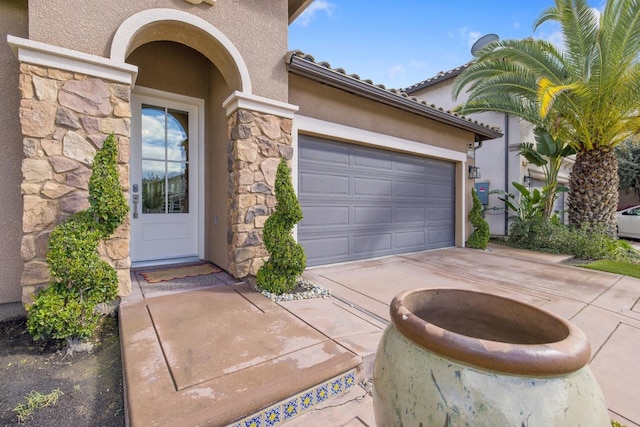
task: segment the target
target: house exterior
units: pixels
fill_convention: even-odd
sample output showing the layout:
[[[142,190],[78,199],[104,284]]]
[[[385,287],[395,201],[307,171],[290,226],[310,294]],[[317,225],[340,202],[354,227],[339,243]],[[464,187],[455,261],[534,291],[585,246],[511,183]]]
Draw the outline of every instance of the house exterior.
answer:
[[[541,168],[528,162],[518,151],[518,146],[525,142],[535,143],[532,124],[517,117],[499,113],[488,112],[470,115],[476,120],[501,129],[504,135],[481,146],[475,153],[475,164],[480,170],[481,175],[476,181],[476,188],[483,197],[484,215],[490,226],[491,235],[506,236],[509,230],[509,214],[504,203],[498,199],[499,195],[488,195],[491,190],[506,190],[512,194],[519,194],[512,183],[517,182],[532,188],[541,189],[545,183],[544,174]],[[469,95],[463,92],[455,102],[452,98],[453,86],[456,77],[471,64],[468,63],[454,69],[444,72],[404,89],[408,95],[451,109],[465,102]],[[565,159],[559,175],[559,182],[564,185],[568,185],[569,175],[573,162],[573,158]],[[566,193],[559,193],[554,209],[564,218],[565,201]]]
[[[222,1],[154,0],[101,2],[90,0],[73,5],[61,0],[11,0],[0,3],[0,86],[0,123],[3,129],[0,171],[4,182],[0,212],[5,224],[0,252],[0,310],[7,312],[23,306],[50,279],[45,260],[48,236],[55,225],[73,213],[88,207],[87,188],[93,156],[108,134],[114,133],[118,140],[120,178],[131,208],[130,217],[100,249],[101,255],[118,270],[120,296],[129,294],[131,267],[202,259],[211,261],[238,278],[255,274],[268,255],[262,243],[262,227],[275,205],[273,188],[279,158],[288,158],[305,217],[296,232],[312,265],[464,244],[470,230],[466,218],[471,202],[467,194],[473,182],[467,175],[469,142],[500,137],[497,129],[448,113],[329,66],[299,52],[288,52],[288,25],[310,4],[307,0]]]

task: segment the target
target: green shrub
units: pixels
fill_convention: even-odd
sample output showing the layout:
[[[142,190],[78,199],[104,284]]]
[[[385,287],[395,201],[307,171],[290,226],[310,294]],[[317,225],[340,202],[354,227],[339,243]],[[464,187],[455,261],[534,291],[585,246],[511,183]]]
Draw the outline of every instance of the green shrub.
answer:
[[[55,283],[39,292],[38,297],[28,310],[27,328],[35,340],[52,338],[57,339],[64,339],[68,337],[81,338],[87,338],[91,336],[97,326],[100,316],[94,309],[96,304],[89,299],[83,299],[74,288],[69,288],[65,283]]]
[[[510,229],[510,233],[506,243],[514,247],[547,252],[569,254],[584,260],[598,260],[602,259],[619,261],[640,262],[640,253],[633,248],[628,242],[616,239],[607,234],[604,228],[600,228],[585,224],[579,227],[563,225],[556,217],[546,221],[543,217],[537,217],[527,220],[515,220]]]
[[[51,273],[51,283],[49,287],[39,292],[32,304],[27,305],[27,329],[35,340],[42,339],[89,338],[94,332],[100,317],[95,311],[95,306],[100,303],[111,301],[117,296],[118,280],[116,271],[108,263],[101,259],[97,251],[100,241],[110,236],[123,221],[129,210],[118,177],[116,164],[117,150],[115,139],[111,134],[105,141],[103,147],[96,154],[89,186],[89,194],[90,208],[74,215],[55,227],[49,238],[48,251],[46,260]]]
[[[105,141],[102,148],[95,154],[89,185],[89,200],[90,206],[89,210],[94,218],[94,227],[102,233],[102,239],[108,238],[121,225],[129,210],[119,178],[117,167],[118,148],[115,138],[112,133]]]
[[[265,246],[270,256],[266,263],[261,267],[256,276],[257,286],[261,289],[277,294],[289,292],[295,288],[297,280],[306,267],[306,257],[302,246],[293,239],[292,232],[294,225],[302,219],[302,211],[291,182],[289,169],[285,159],[281,159],[277,170],[275,186],[275,194],[277,202],[274,213],[265,222],[263,233]]]
[[[475,188],[472,191],[473,205],[468,217],[475,229],[470,236],[467,243],[467,247],[478,249],[486,249],[490,236],[490,228],[486,220],[482,216],[482,205],[477,195]]]

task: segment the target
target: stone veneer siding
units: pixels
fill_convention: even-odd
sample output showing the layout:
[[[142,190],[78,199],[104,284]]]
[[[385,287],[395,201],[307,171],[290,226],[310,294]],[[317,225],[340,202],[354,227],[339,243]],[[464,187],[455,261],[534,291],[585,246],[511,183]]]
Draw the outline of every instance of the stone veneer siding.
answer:
[[[230,115],[228,120],[229,136],[229,171],[230,175],[228,197],[230,219],[227,240],[228,245],[229,273],[238,278],[255,275],[269,255],[263,245],[263,229],[265,221],[274,210],[276,203],[274,188],[277,169],[281,156],[290,161],[293,155],[292,138],[292,119],[239,109]]]
[[[22,164],[23,181],[21,187],[24,203],[21,250],[24,267],[21,279],[23,303],[30,302],[32,294],[39,288],[48,284],[50,277],[46,259],[48,237],[54,226],[72,214],[88,208],[88,184],[94,155],[108,135],[113,132],[118,140],[119,153],[118,162],[120,180],[128,199],[129,179],[129,167],[130,85],[107,82],[81,74],[22,63],[20,67],[19,89],[21,93],[20,118],[23,136],[24,158]],[[129,272],[131,264],[129,256],[130,220],[127,216],[124,224],[118,228],[112,237],[100,245],[99,252],[104,259],[117,269],[119,281],[118,295],[129,295],[131,288]]]

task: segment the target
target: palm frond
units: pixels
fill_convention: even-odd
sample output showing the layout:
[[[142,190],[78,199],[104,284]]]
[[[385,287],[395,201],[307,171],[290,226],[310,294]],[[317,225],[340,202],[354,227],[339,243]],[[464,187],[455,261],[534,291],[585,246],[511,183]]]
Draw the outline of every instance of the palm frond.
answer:
[[[543,119],[547,116],[554,102],[558,96],[564,92],[577,89],[581,86],[577,83],[562,85],[555,85],[550,80],[545,77],[543,77],[538,80],[538,101],[540,105],[540,114]]]
[[[587,4],[586,0],[556,0],[556,6],[547,9],[538,19],[534,26],[535,30],[544,22],[551,20],[558,22],[561,26],[565,44],[566,72],[573,77],[572,81],[581,76],[589,76],[593,63],[598,58],[594,49],[599,27],[598,18],[594,10]]]

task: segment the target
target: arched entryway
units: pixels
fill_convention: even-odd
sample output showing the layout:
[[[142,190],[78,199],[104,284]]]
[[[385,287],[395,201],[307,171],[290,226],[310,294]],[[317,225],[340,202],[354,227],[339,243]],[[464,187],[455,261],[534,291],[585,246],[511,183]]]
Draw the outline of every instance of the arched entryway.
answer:
[[[228,169],[228,132],[227,113],[222,104],[232,92],[250,90],[251,86],[244,62],[237,51],[224,35],[206,22],[187,13],[154,9],[134,15],[123,23],[115,36],[111,52],[113,58],[123,55],[123,60],[138,67],[138,77],[131,98],[131,145],[130,168],[131,232],[131,257],[133,265],[168,263],[198,259],[207,259],[228,270],[229,266],[227,237],[229,226],[228,184],[230,179]]]
[[[187,13],[169,9],[153,9],[138,13],[125,20],[114,36],[110,59],[138,65],[138,79],[136,86],[162,91],[161,97],[189,97],[203,101],[202,134],[198,151],[201,167],[198,205],[202,213],[196,234],[201,241],[198,257],[212,261],[238,278],[256,274],[268,255],[263,245],[262,230],[265,221],[276,206],[273,191],[277,166],[280,157],[292,158],[292,119],[297,107],[278,101],[253,95],[248,69],[241,55],[228,38],[208,22]],[[134,86],[133,91],[135,101],[137,92]],[[139,118],[132,117],[133,124]],[[135,182],[130,187],[133,191]]]

